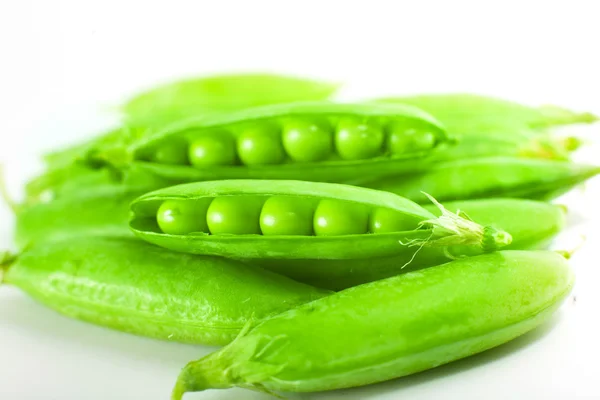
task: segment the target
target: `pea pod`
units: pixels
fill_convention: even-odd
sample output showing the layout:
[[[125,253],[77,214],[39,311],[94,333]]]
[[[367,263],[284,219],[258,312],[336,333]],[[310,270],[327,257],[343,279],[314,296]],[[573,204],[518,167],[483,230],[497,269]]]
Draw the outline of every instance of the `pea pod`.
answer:
[[[149,133],[158,126],[164,126],[187,117],[222,111],[229,111],[262,105],[302,101],[311,101],[324,100],[332,96],[340,86],[329,82],[283,75],[250,73],[248,74],[229,74],[187,79],[162,85],[137,94],[120,107],[124,122],[123,126],[112,130],[93,139],[46,154],[44,159],[49,167],[63,166],[82,156],[95,145],[107,145],[116,143],[124,139],[129,140]]]
[[[448,139],[442,127],[431,116],[409,106],[374,104],[342,104],[313,102],[283,104],[253,108],[225,114],[208,115],[203,118],[188,120],[168,127],[152,136],[147,136],[119,147],[97,148],[88,154],[87,162],[93,166],[106,164],[125,171],[132,165],[137,165],[157,175],[179,182],[221,179],[295,179],[338,182],[357,180],[356,167],[366,177],[396,173],[404,168],[411,168],[416,160],[423,160]]]
[[[177,251],[249,259],[277,258],[282,259],[348,259],[390,255],[415,251],[411,246],[447,246],[459,244],[480,246],[489,251],[510,243],[510,235],[490,227],[485,228],[450,212],[437,219],[430,212],[410,201],[397,195],[347,185],[299,181],[226,180],[194,183],[157,190],[139,198],[131,203],[132,218],[130,226],[136,235],[146,241]]]
[[[15,258],[0,261],[4,282],[18,287],[43,304],[67,316],[130,333],[171,341],[205,344],[226,344],[234,338],[246,323],[275,315],[292,307],[321,297],[329,293],[243,263],[218,257],[196,256],[170,252],[131,238],[100,237],[75,235],[61,240],[36,243]]]
[[[532,107],[503,99],[479,95],[462,93],[454,93],[450,94],[430,94],[379,99],[378,101],[413,105],[433,115],[446,125],[451,133],[464,133],[477,130],[487,132],[485,129],[508,124],[517,124],[534,128],[545,128],[554,126],[581,123],[592,123],[598,121],[598,117],[590,113],[579,113],[561,107],[553,106]]]
[[[180,374],[173,392],[172,400],[180,400],[185,392],[230,388],[234,386],[268,392],[312,392],[359,386],[396,378],[428,369],[481,352],[509,341],[535,328],[548,319],[571,290],[574,282],[573,272],[561,255],[549,252],[502,251],[470,258],[457,260],[447,264],[355,287],[303,305],[264,321],[256,327],[244,331],[226,347],[186,366]]]
[[[442,202],[456,200],[501,197],[536,199],[549,199],[559,196],[575,186],[600,173],[600,167],[569,162],[509,157],[484,157],[437,164],[428,170],[418,174],[394,176],[378,179],[363,185],[370,188],[397,193],[419,203],[427,202],[428,198],[421,193],[425,192]]]
[[[340,290],[404,273],[441,264],[456,258],[481,254],[482,250],[473,246],[453,246],[448,248],[426,247],[397,255],[382,257],[361,257],[350,260],[280,260],[276,259],[256,260],[257,265],[304,283],[333,290]],[[470,200],[444,203],[448,210],[465,213],[474,220],[482,224],[494,226],[511,233],[512,243],[504,248],[519,250],[542,249],[549,244],[553,237],[559,233],[565,224],[565,211],[563,207],[537,201],[499,198],[495,199]],[[442,216],[440,211],[435,205],[423,206],[433,213]]]

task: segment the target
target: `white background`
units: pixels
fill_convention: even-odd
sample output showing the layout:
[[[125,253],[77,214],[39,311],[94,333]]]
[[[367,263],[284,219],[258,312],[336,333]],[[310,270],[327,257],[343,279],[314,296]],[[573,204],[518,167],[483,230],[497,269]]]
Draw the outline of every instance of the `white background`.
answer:
[[[535,2],[333,1],[14,1],[0,0],[0,157],[13,195],[19,195],[19,183],[39,167],[34,158],[42,151],[92,133],[111,123],[110,109],[136,91],[170,79],[207,73],[241,71],[270,71],[309,76],[348,83],[342,98],[422,92],[469,91],[506,97],[531,104],[552,103],[600,113],[600,15],[596,1]],[[585,234],[587,241],[572,260],[579,280],[573,295],[550,324],[507,345],[475,357],[416,376],[356,390],[300,397],[320,399],[600,399],[600,387],[597,383],[600,331],[598,319],[600,274],[598,262],[600,182],[596,179],[564,200],[572,209],[570,228],[559,246],[569,247]],[[211,349],[158,342],[115,332],[64,318],[38,305],[10,287],[0,287],[0,396],[1,400],[166,399],[180,366]],[[264,399],[262,395],[236,390],[189,395],[189,399]],[[12,216],[6,207],[0,210],[0,246],[10,246]],[[599,163],[597,147],[582,157]]]

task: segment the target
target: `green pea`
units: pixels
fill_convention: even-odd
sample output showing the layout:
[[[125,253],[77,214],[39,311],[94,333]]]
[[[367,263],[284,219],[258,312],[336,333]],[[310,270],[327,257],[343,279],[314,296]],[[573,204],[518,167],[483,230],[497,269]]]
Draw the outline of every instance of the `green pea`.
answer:
[[[266,198],[261,196],[224,196],[213,199],[206,214],[206,219],[210,233],[214,235],[221,234],[260,234],[260,215],[262,207],[265,202]]]
[[[328,158],[332,152],[333,147],[331,130],[328,126],[310,121],[302,120],[295,120],[285,124],[283,131],[283,145],[288,155],[295,161],[304,162],[320,161]]]
[[[384,141],[384,135],[383,131],[379,125],[371,122],[361,121],[354,119],[343,119],[338,123],[335,138],[336,149],[341,158],[347,160],[355,160],[371,158],[382,154],[382,149]]]
[[[434,147],[436,143],[436,138],[435,134],[428,130],[417,128],[400,123],[395,123],[390,127],[387,142],[387,147],[391,154],[395,155],[424,150],[428,150]]]
[[[266,201],[262,209],[260,217],[260,225],[263,235],[313,235],[313,217],[316,206],[316,200],[289,196],[273,196]]]
[[[162,232],[169,234],[180,235],[187,234],[193,232],[208,232],[208,227],[206,221],[206,213],[211,199],[203,199],[198,201],[174,200],[168,200],[162,203],[158,210],[156,217],[157,222]]]
[[[348,201],[341,201],[326,199],[320,202],[315,211],[314,218],[314,231],[317,236],[332,236],[358,234],[367,233],[369,216],[367,207]]]
[[[156,163],[163,164],[184,165],[188,164],[188,143],[184,139],[178,138],[172,138],[167,142],[161,143],[155,150],[152,156],[152,160]]]
[[[416,229],[419,222],[423,219],[418,219],[391,209],[381,207],[374,210],[369,221],[369,232],[374,233],[382,233],[395,232],[410,231]]]
[[[226,132],[219,132],[214,134],[202,136],[193,141],[189,148],[189,160],[192,165],[200,167],[218,165],[230,165],[235,164],[236,158],[235,147],[235,143],[232,137]]]
[[[237,145],[239,157],[243,164],[250,165],[255,165],[278,164],[283,162],[285,158],[285,153],[281,141],[280,133],[272,127],[263,127],[255,126],[245,129],[239,136]]]

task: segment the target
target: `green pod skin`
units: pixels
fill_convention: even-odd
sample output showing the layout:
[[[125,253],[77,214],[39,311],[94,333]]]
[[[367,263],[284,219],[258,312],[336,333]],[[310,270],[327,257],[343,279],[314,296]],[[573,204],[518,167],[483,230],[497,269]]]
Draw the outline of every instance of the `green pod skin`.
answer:
[[[264,268],[311,285],[337,291],[362,284],[429,267],[451,261],[451,257],[455,258],[479,255],[482,251],[473,246],[453,246],[449,248],[424,247],[418,250],[414,248],[400,255],[374,258],[359,258],[351,260],[258,260],[257,264]],[[565,225],[565,211],[564,207],[543,202],[519,199],[497,199],[468,200],[444,203],[445,207],[452,212],[462,211],[474,220],[482,224],[495,226],[511,233],[512,243],[506,246],[505,249],[518,250],[544,249]],[[438,216],[441,212],[434,206],[423,206]]]
[[[400,175],[376,180],[362,186],[396,193],[419,203],[425,203],[429,200],[421,192],[426,192],[441,202],[470,199],[505,197],[546,200],[554,198],[570,190],[575,186],[600,173],[600,167],[569,162],[508,157],[484,157],[437,164],[427,171],[409,176]]]
[[[279,313],[304,303],[323,297],[329,293],[244,263],[217,257],[195,256],[166,251],[133,238],[98,237],[77,235],[63,240],[38,243],[27,249],[8,264],[3,265],[4,282],[16,286],[43,304],[67,316],[125,332],[165,340],[198,344],[221,345],[232,341],[245,325]]]
[[[310,79],[291,76],[260,73],[248,74],[226,74],[187,79],[168,83],[151,89],[138,94],[126,102],[121,108],[126,120],[129,125],[149,125],[154,126],[158,123],[172,122],[211,111],[228,112],[245,108],[273,104],[303,101],[313,101],[324,100],[332,97],[339,88],[338,84]]]
[[[183,252],[246,259],[351,259],[359,257],[394,255],[414,251],[410,244],[417,242],[435,246],[438,239],[440,247],[455,244],[479,245],[492,250],[510,241],[510,235],[500,231],[485,229],[478,224],[455,217],[458,221],[452,220],[450,229],[437,229],[434,215],[420,206],[397,195],[347,185],[301,181],[225,180],[180,185],[151,192],[133,201],[131,205],[132,216],[130,227],[137,236],[144,240],[162,247]],[[276,196],[285,196],[300,199],[304,203],[314,207],[314,227],[316,235],[260,234],[259,216],[263,206]],[[183,234],[176,229],[177,234],[164,232],[157,222],[157,213],[167,201],[197,202],[202,208],[207,207],[206,198],[212,199],[206,217],[209,226],[218,222],[218,234],[196,231]],[[367,234],[370,215],[377,215],[378,208],[383,208],[398,216],[401,222],[412,222],[413,229],[399,232],[389,231],[373,234]],[[185,220],[181,210],[174,210],[174,214]],[[219,205],[218,215],[211,211],[218,201]],[[289,210],[283,210],[282,218],[287,217]],[[294,222],[303,232],[304,227]],[[220,207],[224,202],[228,208]]]
[[[413,170],[416,163],[423,163],[444,143],[449,141],[444,129],[435,119],[415,108],[408,106],[369,103],[361,104],[340,104],[324,102],[282,104],[253,108],[230,113],[215,114],[174,124],[153,135],[144,137],[119,147],[98,148],[88,154],[88,162],[93,166],[106,164],[125,171],[133,165],[143,168],[156,175],[178,182],[190,182],[221,179],[293,179],[334,182],[357,181],[356,169],[360,167],[361,175],[367,177],[380,176],[404,170]],[[216,140],[222,138],[228,143],[237,141],[238,158],[251,164],[222,165],[219,159],[217,164],[207,166],[201,158],[202,165],[173,165],[154,162],[153,158],[156,151],[174,140],[183,138],[191,145],[207,135]],[[294,158],[285,152],[284,140],[289,126],[296,132],[299,128],[295,121],[329,126],[336,144],[327,158],[320,160],[298,154],[299,149],[310,151],[314,148],[301,139],[286,141],[287,146],[300,146],[290,151]],[[379,135],[402,132],[406,135],[433,135],[433,140],[424,144],[423,148],[408,147],[405,153],[390,153],[384,137],[378,137],[377,143],[373,143],[371,135],[375,132]],[[318,154],[325,154],[313,129],[306,128],[306,134],[318,141]],[[195,147],[194,152],[201,155],[206,153],[201,152]],[[373,156],[372,149],[378,149],[378,154]],[[212,140],[210,147],[217,146]]]
[[[17,210],[14,240],[19,248],[24,248],[32,243],[77,235],[94,235],[133,236],[128,228],[129,212],[129,203],[144,192],[144,189],[132,189],[122,185],[97,186],[70,196],[63,196],[46,203],[38,203],[21,207]]]
[[[41,241],[76,235],[100,234],[122,236],[131,236],[131,232],[128,228],[130,202],[144,193],[166,186],[165,182],[143,173],[130,174],[129,177],[134,179],[128,180],[123,184],[115,183],[107,171],[87,171],[89,172],[71,178],[53,190],[51,199],[46,200],[30,198],[28,203],[20,204],[15,210],[15,233],[14,238],[18,248],[23,248],[29,244]]]
[[[486,127],[505,126],[507,121],[532,128],[546,128],[554,126],[581,123],[591,123],[598,121],[598,117],[589,113],[580,113],[556,106],[531,107],[514,102],[502,99],[472,94],[455,93],[453,94],[434,94],[378,99],[379,102],[408,104],[419,108],[433,115],[446,125],[450,132],[466,132],[475,130],[484,131]]]
[[[339,86],[333,83],[284,75],[251,73],[252,74],[228,74],[194,78],[168,83],[137,94],[121,106],[125,126],[110,131],[84,142],[57,150],[44,155],[44,160],[49,168],[64,166],[85,155],[90,148],[99,145],[109,145],[116,144],[124,140],[129,141],[147,134],[152,130],[146,128],[166,125],[191,116],[198,116],[208,113],[230,111],[263,105],[302,101],[314,101],[325,100],[334,95]]]
[[[180,400],[185,392],[201,391],[213,388],[223,389],[235,386],[268,392],[313,392],[360,386],[405,376],[472,355],[505,343],[537,327],[548,319],[572,289],[574,278],[572,270],[561,255],[551,252],[502,251],[465,259],[355,287],[298,307],[267,320],[243,333],[226,347],[186,366],[180,374],[172,395],[172,400]]]

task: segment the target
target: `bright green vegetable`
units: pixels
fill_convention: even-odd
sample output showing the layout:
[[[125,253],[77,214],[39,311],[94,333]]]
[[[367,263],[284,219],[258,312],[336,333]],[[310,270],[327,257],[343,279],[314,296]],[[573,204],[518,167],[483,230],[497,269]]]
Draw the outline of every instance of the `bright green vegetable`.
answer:
[[[442,202],[455,200],[500,197],[536,199],[550,199],[566,192],[575,186],[600,173],[600,167],[569,162],[505,157],[485,157],[437,164],[428,170],[419,174],[394,176],[365,183],[364,186],[399,194],[419,203],[424,203],[429,200],[421,192],[425,192]]]
[[[273,105],[189,120],[168,127],[154,135],[143,137],[121,146],[98,147],[88,155],[88,162],[93,168],[105,164],[126,173],[131,166],[142,168],[154,174],[177,182],[222,179],[295,179],[338,182],[353,181],[357,179],[356,169],[360,168],[363,179],[402,171],[407,168],[412,169],[417,159],[423,164],[448,139],[442,127],[428,115],[410,106],[376,104],[343,104],[312,102]],[[175,140],[185,140],[193,149],[192,166],[185,163],[178,165],[156,163],[154,154]],[[396,145],[391,148],[384,146],[387,127],[394,125],[395,133],[402,132],[413,137],[420,134],[432,135],[436,139],[415,147],[408,138],[405,146]],[[216,157],[210,166],[208,158],[201,156],[202,163],[197,162],[196,154],[208,154],[211,147],[228,144],[235,143],[236,158],[231,156],[231,150],[222,158]],[[315,129],[320,132],[329,129],[324,138],[316,139]],[[198,143],[210,143],[204,148],[200,148]],[[333,147],[329,146],[331,139],[336,143]],[[400,123],[405,131],[397,130]],[[289,124],[294,124],[290,134]],[[324,151],[332,149],[325,157]],[[224,165],[225,160],[232,164]]]
[[[454,93],[456,94],[430,94],[380,99],[378,101],[413,105],[433,115],[446,125],[450,132],[467,133],[495,126],[507,126],[507,124],[515,124],[536,128],[540,128],[579,123],[590,123],[598,121],[598,117],[589,113],[580,113],[556,106],[531,107],[503,99],[472,94]]]
[[[274,258],[281,259],[348,259],[411,253],[416,245],[431,246],[474,245],[489,251],[510,243],[510,235],[490,227],[485,228],[471,221],[447,212],[440,219],[416,204],[397,195],[347,185],[301,181],[225,180],[181,185],[158,190],[140,197],[131,203],[132,218],[130,226],[135,234],[144,240],[169,249],[190,253],[254,259]],[[206,209],[207,200],[211,202],[206,213],[208,231],[165,231],[160,228],[161,209],[167,201],[170,207],[173,202],[189,203],[181,206],[181,210],[191,210],[197,203],[202,212]],[[314,235],[301,235],[310,231],[303,225],[309,221],[298,221],[296,215],[290,219],[287,209],[295,203],[277,207],[272,206],[273,199],[281,196],[292,197],[301,204],[297,213],[311,218]],[[390,226],[411,227],[404,231],[367,234],[371,217],[381,218],[379,208],[386,208]],[[278,225],[283,235],[261,234],[261,216],[263,212],[270,217],[269,225]],[[182,223],[175,226],[184,226],[189,218],[197,220],[200,213],[194,210],[190,215],[181,214]],[[270,206],[264,211],[263,205],[268,201]],[[292,220],[293,224],[287,225],[283,222]]]
[[[350,260],[257,260],[258,265],[275,272],[315,286],[334,290],[338,290],[436,265],[450,261],[454,258],[481,254],[482,250],[472,246],[454,246],[447,248],[429,247],[413,248],[409,251],[398,255],[386,257],[361,257]],[[448,210],[455,212],[461,211],[481,224],[494,226],[511,233],[512,243],[506,246],[506,249],[522,250],[543,249],[565,226],[565,212],[564,207],[537,201],[499,198],[493,199],[470,200],[444,203]],[[437,206],[423,206],[440,217],[441,213]]]
[[[90,234],[105,235],[132,236],[128,228],[129,214],[129,203],[144,193],[168,185],[163,181],[140,171],[131,170],[122,184],[114,182],[109,171],[88,171],[71,177],[50,193],[50,198],[31,199],[15,209],[15,241],[20,248],[36,242],[69,236]]]
[[[50,153],[43,156],[50,171],[35,180],[28,193],[35,197],[42,191],[51,188],[63,181],[57,178],[71,173],[62,169],[71,167],[75,160],[84,159],[90,150],[100,147],[108,147],[132,142],[142,137],[154,134],[156,130],[186,118],[197,117],[218,112],[226,112],[265,105],[303,101],[317,101],[329,99],[338,90],[338,85],[327,82],[282,75],[253,73],[255,74],[232,74],[195,78],[166,84],[139,94],[127,102],[122,108],[124,122],[122,126],[101,135]],[[215,149],[213,144],[200,143],[190,145],[189,161],[194,165],[229,165],[235,160],[234,148]],[[167,164],[181,164],[186,162],[184,150],[174,153]],[[209,157],[193,155],[202,152],[196,148],[207,149],[210,153]],[[163,163],[160,156],[168,146],[157,151],[159,163]],[[217,160],[211,158],[215,150],[219,150]],[[229,150],[229,159],[224,155]]]
[[[312,392],[359,386],[412,374],[481,352],[511,340],[535,328],[548,319],[571,290],[574,282],[573,272],[561,255],[549,252],[502,251],[466,259],[352,288],[298,307],[271,318],[244,332],[226,347],[186,366],[181,373],[173,392],[172,400],[180,400],[185,392],[230,388],[234,386],[268,392]]]
[[[196,256],[170,252],[131,238],[98,237],[78,235],[61,240],[37,243],[12,260],[0,261],[4,282],[18,287],[43,304],[65,315],[118,330],[165,340],[204,344],[225,344],[235,338],[245,324],[275,315],[292,307],[321,297],[329,293],[243,263],[218,257]]]
[[[122,110],[129,125],[154,125],[166,121],[171,122],[210,111],[230,111],[262,105],[303,101],[323,100],[332,96],[338,90],[338,85],[327,82],[282,75],[254,73],[256,74],[230,74],[188,79],[169,83],[146,91],[135,96],[122,106]]]

